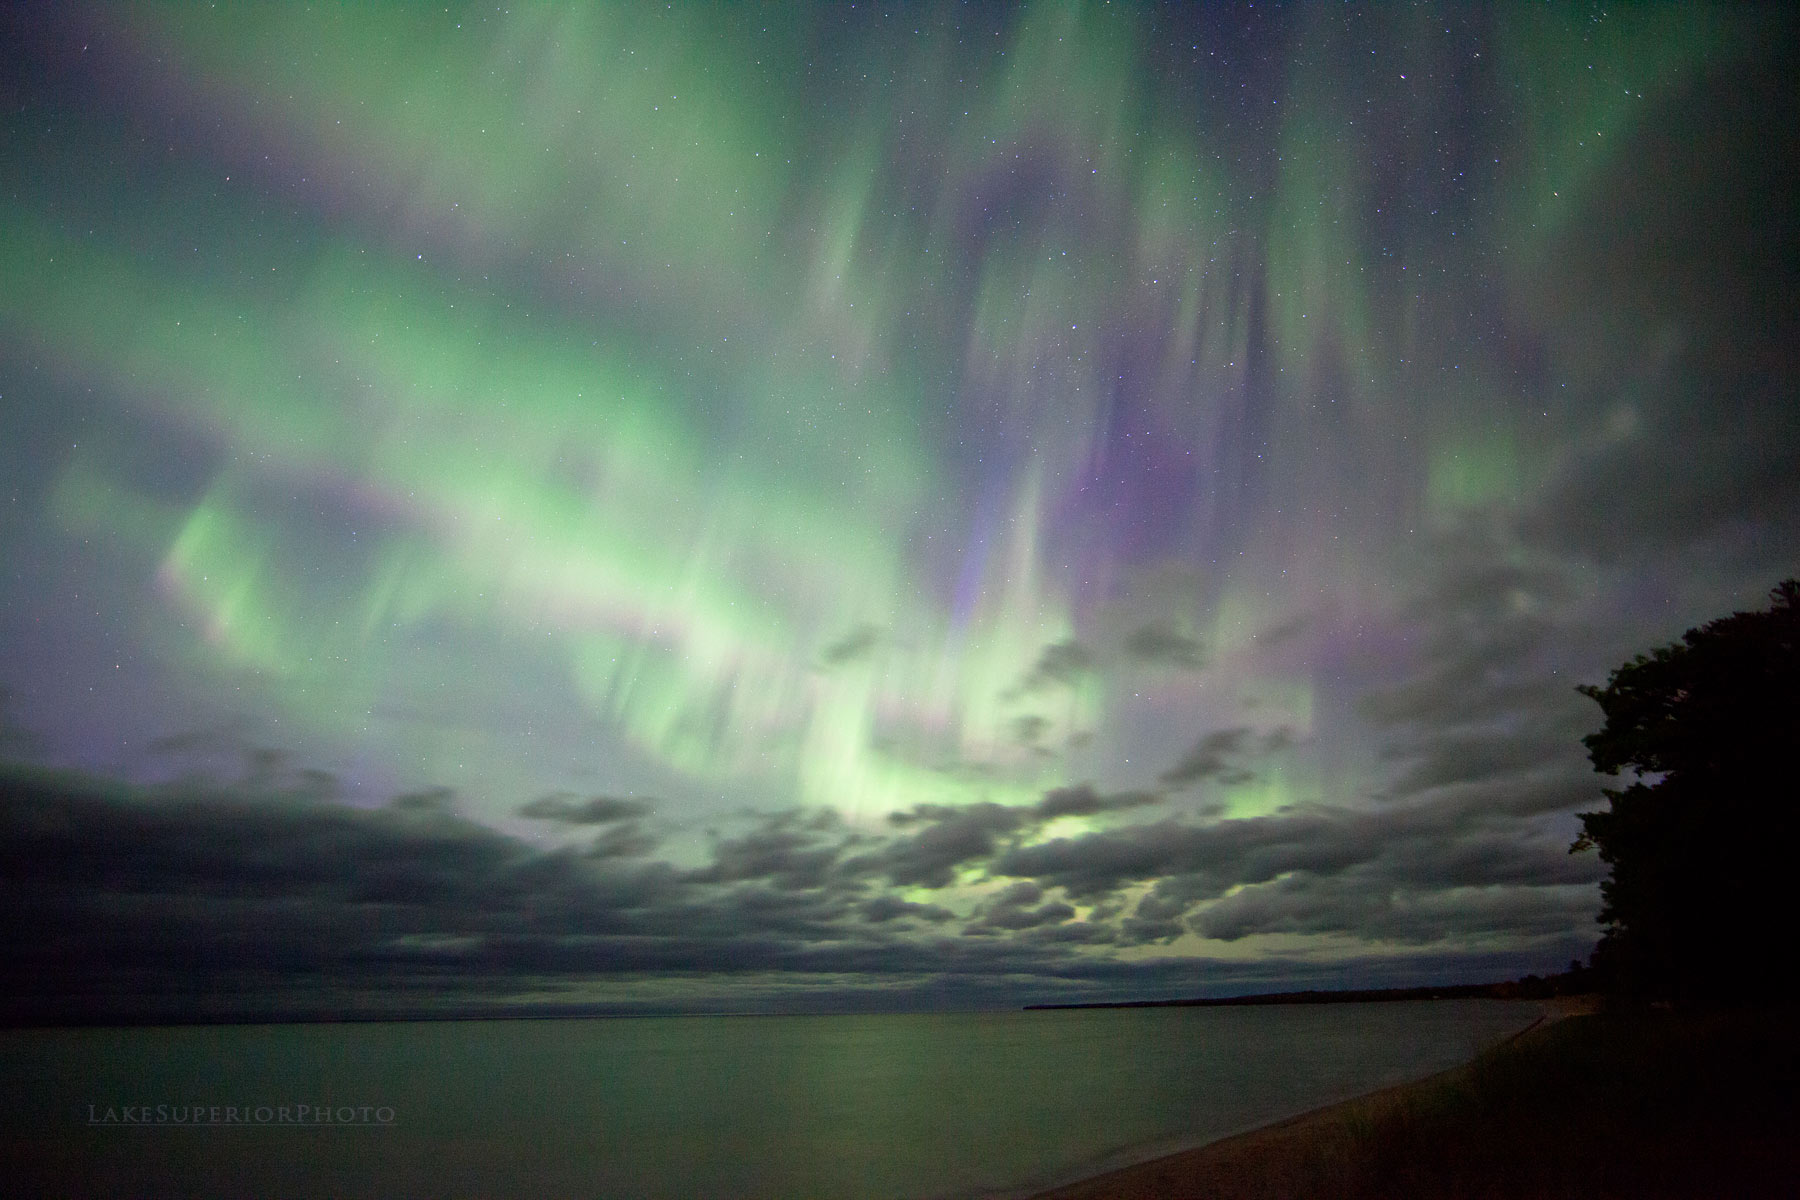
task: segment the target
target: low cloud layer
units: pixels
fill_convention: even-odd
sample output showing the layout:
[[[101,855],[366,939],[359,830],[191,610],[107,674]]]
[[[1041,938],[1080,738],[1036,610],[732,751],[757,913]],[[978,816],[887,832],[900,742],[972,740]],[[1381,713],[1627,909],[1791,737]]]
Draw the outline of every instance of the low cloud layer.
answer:
[[[0,854],[3,858],[5,989],[16,1020],[330,1011],[473,1011],[561,1002],[645,1008],[732,1008],[751,994],[774,1006],[1015,1002],[1252,990],[1268,979],[1287,984],[1422,980],[1450,961],[1458,977],[1565,961],[1590,939],[1596,863],[1566,854],[1567,837],[1525,805],[1473,817],[1466,789],[1363,813],[1312,805],[1253,819],[1219,820],[1202,807],[1169,812],[1165,794],[1054,788],[1033,805],[921,806],[893,816],[886,830],[855,829],[831,809],[745,815],[689,867],[656,858],[642,805],[607,797],[534,801],[527,814],[588,835],[547,850],[456,814],[447,798],[355,809],[303,791],[125,787],[78,775],[13,770],[0,786]],[[1319,945],[1229,962],[1232,947],[1263,933],[1313,937]],[[1115,948],[1209,939],[1164,958],[1119,962]],[[1044,839],[1054,821],[1083,818],[1090,832]]]
[[[596,825],[628,820],[646,815],[650,810],[649,804],[605,795],[581,798],[564,795],[554,795],[531,801],[519,809],[520,816],[572,825]]]

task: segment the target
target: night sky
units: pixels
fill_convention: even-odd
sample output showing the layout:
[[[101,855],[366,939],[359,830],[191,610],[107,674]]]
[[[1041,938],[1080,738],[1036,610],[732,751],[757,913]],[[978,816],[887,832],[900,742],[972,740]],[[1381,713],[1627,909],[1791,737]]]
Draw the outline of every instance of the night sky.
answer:
[[[1482,979],[1563,968],[1594,945],[1601,862],[1568,853],[1579,812],[1605,803],[1579,740],[1601,722],[1576,686],[1712,617],[1755,606],[1800,565],[1795,20],[1774,6],[669,6],[8,5],[0,19],[0,667],[8,992],[56,1004],[387,1008],[530,1002],[661,1008],[911,1007]]]

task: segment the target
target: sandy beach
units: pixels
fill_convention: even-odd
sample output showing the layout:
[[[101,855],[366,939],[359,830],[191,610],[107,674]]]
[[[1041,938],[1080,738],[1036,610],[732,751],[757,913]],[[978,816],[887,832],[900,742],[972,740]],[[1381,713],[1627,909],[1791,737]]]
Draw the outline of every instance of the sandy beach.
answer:
[[[1394,1086],[1302,1114],[1278,1123],[1039,1193],[1029,1200],[1177,1200],[1193,1196],[1217,1200],[1271,1200],[1303,1194],[1318,1175],[1317,1165],[1353,1151],[1356,1130],[1369,1126],[1404,1103],[1404,1096],[1427,1084],[1466,1069],[1461,1067],[1422,1080]]]
[[[1453,1087],[1473,1069],[1471,1063],[1418,1080],[1393,1086],[1295,1116],[1267,1126],[1038,1193],[1029,1200],[1272,1200],[1284,1197],[1330,1195],[1333,1167],[1354,1157],[1371,1130],[1401,1114],[1423,1094],[1447,1086]],[[1510,1045],[1541,1036],[1549,1026],[1567,1017],[1592,1013],[1598,1008],[1598,997],[1580,996],[1547,1000],[1543,1017],[1501,1044]]]

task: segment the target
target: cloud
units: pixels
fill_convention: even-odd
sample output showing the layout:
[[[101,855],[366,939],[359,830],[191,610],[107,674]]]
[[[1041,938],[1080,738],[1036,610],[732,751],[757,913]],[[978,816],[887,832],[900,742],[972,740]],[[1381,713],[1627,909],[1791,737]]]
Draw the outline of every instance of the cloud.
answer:
[[[1120,922],[1120,941],[1129,945],[1170,942],[1188,932],[1181,919],[1196,903],[1195,880],[1191,878],[1173,877],[1159,880],[1150,890],[1140,897],[1129,913]]]
[[[1040,745],[1044,736],[1051,729],[1051,723],[1047,718],[1034,714],[1029,714],[1015,718],[1009,725],[1017,744],[1034,748]]]
[[[660,842],[657,837],[643,830],[637,821],[623,821],[612,824],[596,837],[587,850],[588,857],[601,859],[640,857],[651,853]]]
[[[243,717],[237,717],[211,727],[186,731],[155,738],[148,742],[143,751],[145,758],[168,757],[192,760],[242,759],[250,753],[254,746],[251,721]]]
[[[656,971],[714,974],[788,969],[811,959],[834,971],[886,944],[851,892],[812,888],[837,849],[833,822],[778,815],[743,838],[722,842],[710,871],[682,872],[664,864],[562,849],[548,852],[438,809],[361,809],[309,800],[267,801],[213,795],[185,798],[73,776],[14,773],[0,781],[1,976],[14,1013],[179,1011],[462,1004],[542,987],[546,978],[605,979]],[[923,905],[906,911],[928,925],[942,914]],[[629,827],[615,823],[601,842]]]
[[[1032,878],[1059,886],[1074,898],[1100,897],[1125,885],[1192,867],[1192,849],[1196,840],[1206,837],[1204,829],[1171,821],[1159,822],[1014,848],[988,864],[994,874]]]
[[[1583,629],[1581,599],[1570,570],[1547,561],[1524,565],[1510,560],[1519,552],[1489,530],[1463,530],[1439,538],[1434,548],[1437,565],[1432,576],[1402,614],[1411,640],[1419,646],[1400,679],[1365,693],[1358,703],[1359,714],[1383,729],[1444,729],[1532,714],[1545,706],[1567,717],[1577,711],[1573,678],[1561,679],[1544,660],[1558,646],[1600,640],[1601,631]],[[1578,733],[1567,744],[1579,745]]]
[[[1019,931],[1067,921],[1075,917],[1075,910],[1064,902],[1046,899],[1042,888],[1028,881],[1021,881],[1008,886],[985,905],[976,919],[964,928],[966,933],[981,934],[998,931]]]
[[[820,662],[828,668],[841,666],[871,657],[883,642],[884,634],[880,627],[870,624],[860,624],[820,652]]]
[[[872,924],[882,924],[899,919],[912,919],[938,924],[954,919],[954,912],[942,906],[905,901],[891,896],[883,895],[872,898],[861,905],[859,910],[864,919]]]
[[[1310,618],[1305,615],[1300,615],[1277,623],[1264,629],[1254,637],[1265,650],[1292,639],[1304,632],[1310,623]]]
[[[1167,798],[1159,793],[1146,791],[1127,791],[1110,794],[1099,793],[1091,784],[1082,784],[1048,790],[1035,807],[1035,815],[1044,820],[1067,816],[1090,816],[1164,803]]]
[[[455,806],[455,791],[445,787],[434,787],[395,796],[388,803],[388,807],[394,811],[415,814],[438,813],[452,813]]]
[[[1237,761],[1246,757],[1263,757],[1288,748],[1292,743],[1292,731],[1283,726],[1258,737],[1250,727],[1234,727],[1205,733],[1173,766],[1159,777],[1164,784],[1180,788],[1209,778],[1227,785],[1243,784],[1254,778],[1254,773]]]
[[[1182,786],[1207,778],[1219,778],[1221,782],[1230,784],[1246,782],[1253,776],[1248,772],[1230,765],[1227,758],[1238,753],[1251,733],[1249,727],[1236,727],[1206,733],[1188,750],[1176,764],[1160,776],[1162,782],[1174,786]]]
[[[1168,820],[1009,848],[987,864],[991,874],[1033,879],[1077,898],[1102,897],[1132,884],[1177,877],[1195,902],[1217,898],[1236,887],[1264,883],[1295,871],[1329,876],[1367,865],[1384,880],[1434,886],[1458,886],[1499,882],[1551,884],[1595,881],[1597,864],[1568,856],[1564,838],[1537,819],[1498,813],[1474,821],[1463,803],[1423,802],[1377,811],[1318,805],[1298,806],[1277,814],[1198,825]]]
[[[1056,687],[1075,687],[1094,672],[1097,660],[1092,650],[1072,639],[1067,639],[1046,646],[1033,666],[1009,694],[1018,696],[1029,695]]]
[[[1031,810],[1024,806],[1004,806],[989,802],[958,806],[924,805],[890,816],[890,822],[901,829],[918,827],[918,831],[888,842],[878,850],[847,864],[852,868],[877,870],[898,886],[949,887],[959,867],[993,855],[1002,836],[1020,830],[1031,818]]]
[[[714,842],[712,864],[687,876],[696,882],[735,882],[762,880],[785,892],[821,888],[831,881],[832,869],[848,844],[834,812],[822,809],[811,813],[796,809],[774,814],[748,833]]]
[[[1800,318],[1790,300],[1800,283],[1794,224],[1781,201],[1800,185],[1800,166],[1787,140],[1766,135],[1800,121],[1800,101],[1783,71],[1753,57],[1727,56],[1669,89],[1653,114],[1632,123],[1617,150],[1620,168],[1597,176],[1546,262],[1553,268],[1540,284],[1555,307],[1545,321],[1574,377],[1569,390],[1591,410],[1571,452],[1552,462],[1548,482],[1524,515],[1523,530],[1532,543],[1562,555],[1658,573],[1685,551],[1688,572],[1721,559],[1692,552],[1709,543],[1732,546],[1732,557],[1765,582],[1791,570],[1800,525],[1800,411],[1793,402]],[[1691,216],[1700,209],[1724,216],[1703,222]]]
[[[648,814],[651,807],[643,802],[603,795],[582,799],[564,793],[542,797],[522,805],[518,810],[519,815],[529,818],[573,825],[603,824],[635,819]]]
[[[1569,454],[1523,522],[1525,533],[1558,552],[1589,555],[1605,562],[1630,562],[1692,549],[1715,537],[1732,537],[1748,526],[1761,532],[1750,544],[1767,543],[1762,574],[1775,575],[1786,568],[1777,548],[1795,544],[1797,522],[1790,514],[1800,511],[1800,425],[1789,394],[1758,378],[1724,383],[1760,402],[1738,404],[1739,412],[1721,413],[1710,407],[1707,429],[1694,428],[1691,413],[1639,414],[1640,428],[1629,437],[1595,437],[1593,444]],[[1678,389],[1684,399],[1719,387],[1711,381],[1697,380]],[[1729,437],[1716,432],[1729,426]]]
[[[363,809],[317,799],[300,779],[292,796],[140,788],[72,775],[14,770],[0,779],[0,971],[12,1017],[279,1012],[467,1011],[583,987],[588,995],[655,995],[661,1008],[741,1001],[752,979],[783,978],[783,995],[863,989],[931,1002],[1026,992],[1030,999],[1195,990],[1197,978],[1245,986],[1277,968],[1181,958],[1160,966],[1095,959],[1092,947],[1167,944],[1187,929],[1230,939],[1283,930],[1395,946],[1465,938],[1470,948],[1556,947],[1591,934],[1596,862],[1565,853],[1569,835],[1550,818],[1474,810],[1479,801],[1450,786],[1372,813],[1310,805],[1263,817],[1198,824],[1170,818],[1031,845],[1030,837],[1057,816],[1125,817],[1158,801],[1156,792],[1103,793],[1089,785],[1050,790],[1034,805],[921,806],[895,815],[886,834],[855,830],[829,809],[746,814],[742,830],[713,839],[706,862],[685,868],[652,859],[653,841],[632,818],[600,822],[593,844],[544,850],[430,803]],[[949,886],[968,870],[1005,884],[984,898],[947,892],[942,903],[916,903],[889,888]],[[1290,987],[1328,968],[1291,961],[1276,972]]]
[[[1189,670],[1198,670],[1206,665],[1203,643],[1177,632],[1170,625],[1158,623],[1141,626],[1129,634],[1125,640],[1124,649],[1128,657],[1139,662]]]
[[[847,870],[880,872],[896,885],[943,888],[955,883],[957,868],[984,861],[996,853],[1004,840],[1012,840],[1049,821],[1063,816],[1095,816],[1161,803],[1164,798],[1157,793],[1137,791],[1103,794],[1087,784],[1048,790],[1036,805],[1004,805],[981,803],[958,806],[924,805],[890,814],[889,823],[898,829],[915,830],[845,864]]]
[[[1425,944],[1490,935],[1564,937],[1593,916],[1593,888],[1584,886],[1465,887],[1437,890],[1372,888],[1355,876],[1327,878],[1298,874],[1236,892],[1201,912],[1191,920],[1194,931],[1207,938],[1232,941],[1259,934],[1319,935],[1340,934],[1370,940]]]

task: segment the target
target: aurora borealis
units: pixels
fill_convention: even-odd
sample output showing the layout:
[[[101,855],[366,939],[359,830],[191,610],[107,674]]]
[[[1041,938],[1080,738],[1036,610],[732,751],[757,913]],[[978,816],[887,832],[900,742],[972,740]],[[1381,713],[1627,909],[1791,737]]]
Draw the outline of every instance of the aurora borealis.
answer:
[[[1182,993],[1274,983],[1385,982],[1559,968],[1593,944],[1598,863],[1565,852],[1598,788],[1578,741],[1599,719],[1573,688],[1702,618],[1751,605],[1800,559],[1800,409],[1795,406],[1794,23],[1777,9],[1629,6],[651,6],[530,3],[511,7],[18,5],[5,10],[0,166],[0,673],[8,750],[72,808],[69,862],[119,849],[134,879],[32,891],[28,902],[110,926],[116,894],[152,898],[141,936],[165,941],[194,877],[258,879],[225,893],[316,917],[260,926],[256,970],[400,992],[430,977],[485,994],[701,1005]],[[144,965],[205,991],[254,985],[169,960]],[[246,848],[265,842],[314,866],[283,873]],[[327,888],[333,856],[383,886]],[[17,847],[48,836],[30,814],[8,818]],[[217,851],[206,870],[166,867],[200,843]]]

